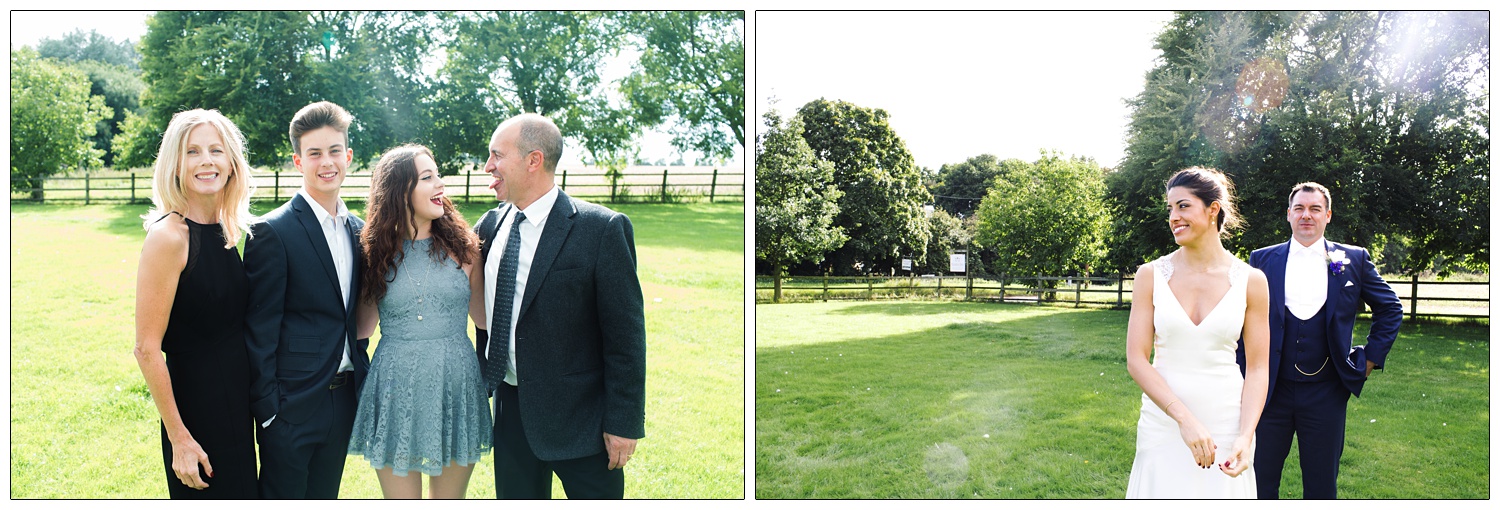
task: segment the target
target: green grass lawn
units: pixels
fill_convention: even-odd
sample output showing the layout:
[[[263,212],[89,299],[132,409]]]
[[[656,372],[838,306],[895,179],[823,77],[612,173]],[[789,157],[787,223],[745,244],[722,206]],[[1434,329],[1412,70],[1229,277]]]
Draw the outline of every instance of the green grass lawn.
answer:
[[[1141,392],[1124,367],[1126,311],[958,302],[885,301],[760,305],[756,307],[755,440],[755,498],[1123,498],[1131,469]],[[1347,438],[1339,489],[1341,498],[1490,498],[1488,327],[1405,324],[1383,371],[1376,373],[1348,409]],[[1292,460],[1283,474],[1282,497],[1301,497],[1300,470]],[[1354,336],[1362,340],[1369,323],[1359,323]]]
[[[11,439],[10,494],[16,498],[163,498],[167,496],[160,450],[158,416],[133,357],[135,274],[144,233],[139,216],[148,208],[143,205],[11,205]],[[631,217],[635,228],[639,273],[645,298],[648,356],[646,433],[626,473],[627,498],[744,498],[744,254],[743,204],[611,205]],[[381,493],[373,471],[362,457],[348,457],[340,496],[344,498],[379,498]],[[493,456],[487,456],[473,472],[468,498],[494,498]],[[471,224],[493,203],[459,206]],[[348,206],[362,216],[364,204],[351,202]],[[270,205],[259,203],[254,212],[264,213]],[[564,497],[559,484],[554,482],[555,497]]]

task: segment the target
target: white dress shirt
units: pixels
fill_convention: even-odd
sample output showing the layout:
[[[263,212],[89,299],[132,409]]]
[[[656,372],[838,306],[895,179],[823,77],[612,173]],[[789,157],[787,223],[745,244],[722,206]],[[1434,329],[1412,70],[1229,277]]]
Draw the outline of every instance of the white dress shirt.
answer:
[[[1321,237],[1310,246],[1304,246],[1294,238],[1290,242],[1290,246],[1285,273],[1285,305],[1292,314],[1302,320],[1310,319],[1322,308],[1327,298],[1328,273],[1326,240]]]
[[[297,192],[310,204],[322,228],[323,234],[328,244],[337,274],[344,305],[348,311],[351,281],[354,261],[353,247],[345,226],[349,218],[350,214],[342,200],[336,197],[337,213],[331,214],[307,194],[304,188]],[[353,370],[348,344],[345,342],[341,361],[338,372]]]
[[[528,275],[542,231],[559,194],[559,189],[555,186],[522,211],[525,215],[525,219],[519,229],[521,243],[518,253],[517,278],[514,289],[509,332],[497,332],[494,328],[494,317],[488,317],[489,339],[491,343],[505,339],[509,356],[504,378],[505,382],[514,386],[518,385],[515,346],[515,331],[528,279]],[[511,207],[506,213],[498,229],[484,266],[485,270],[485,310],[492,316],[495,302],[496,284],[501,261],[515,217],[516,207]]]

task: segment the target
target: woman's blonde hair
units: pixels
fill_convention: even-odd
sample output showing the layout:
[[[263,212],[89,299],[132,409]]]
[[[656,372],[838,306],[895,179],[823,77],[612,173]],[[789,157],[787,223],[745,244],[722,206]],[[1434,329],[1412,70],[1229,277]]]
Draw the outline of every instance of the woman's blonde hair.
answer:
[[[183,182],[191,177],[185,166],[187,139],[191,131],[199,125],[212,125],[224,142],[231,166],[224,188],[220,192],[217,215],[226,241],[225,248],[235,247],[242,232],[249,233],[249,224],[253,217],[249,211],[250,197],[254,190],[249,174],[250,166],[245,156],[245,138],[235,124],[216,110],[193,109],[175,114],[163,135],[155,164],[152,185],[152,207],[143,217],[147,229],[160,218],[174,211],[186,211],[187,200]]]

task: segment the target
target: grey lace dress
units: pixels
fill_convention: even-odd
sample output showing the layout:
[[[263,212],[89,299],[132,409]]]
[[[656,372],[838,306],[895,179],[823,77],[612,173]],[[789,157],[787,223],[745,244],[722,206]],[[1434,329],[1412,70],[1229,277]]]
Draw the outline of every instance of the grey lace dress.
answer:
[[[492,420],[474,348],[467,335],[467,316],[470,293],[467,277],[456,262],[446,256],[439,262],[427,253],[432,244],[430,239],[404,242],[404,257],[386,278],[391,282],[379,305],[381,335],[359,401],[348,453],[365,457],[375,469],[389,467],[400,477],[413,470],[437,477],[447,464],[471,465],[492,449]]]

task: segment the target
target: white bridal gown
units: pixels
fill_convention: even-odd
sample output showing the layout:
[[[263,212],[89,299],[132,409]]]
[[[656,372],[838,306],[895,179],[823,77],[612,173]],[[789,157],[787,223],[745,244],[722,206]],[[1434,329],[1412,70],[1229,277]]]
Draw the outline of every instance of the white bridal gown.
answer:
[[[1216,466],[1226,461],[1240,432],[1240,408],[1244,380],[1236,361],[1236,348],[1246,314],[1246,284],[1250,270],[1248,264],[1238,261],[1229,270],[1230,289],[1216,306],[1195,326],[1167,284],[1173,273],[1173,255],[1153,261],[1154,276],[1153,295],[1155,335],[1153,365],[1180,400],[1210,432],[1217,448],[1215,466],[1207,469],[1197,466],[1181,435],[1177,423],[1144,394],[1138,423],[1136,454],[1125,498],[1186,499],[1223,498],[1256,498],[1254,466],[1234,478],[1225,474]],[[1253,460],[1253,449],[1245,455],[1245,460]]]

